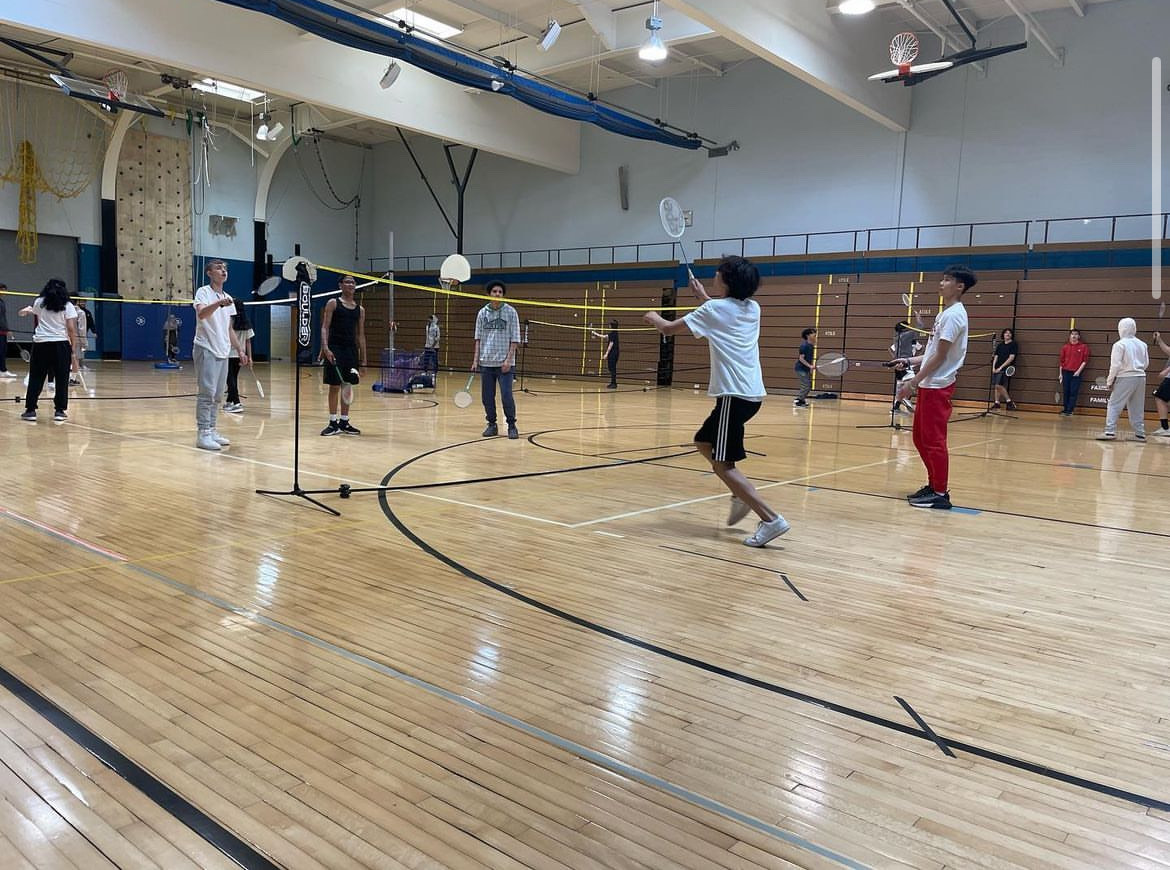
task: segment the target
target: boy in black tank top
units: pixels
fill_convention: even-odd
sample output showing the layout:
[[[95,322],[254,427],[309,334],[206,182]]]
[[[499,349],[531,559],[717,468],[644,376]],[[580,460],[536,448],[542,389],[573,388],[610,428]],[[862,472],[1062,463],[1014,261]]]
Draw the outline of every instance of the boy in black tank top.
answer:
[[[320,432],[323,437],[339,434],[360,435],[360,430],[350,424],[349,406],[340,402],[340,390],[343,380],[354,385],[359,382],[361,368],[366,365],[366,342],[364,332],[365,309],[355,301],[355,279],[347,275],[340,280],[341,297],[329,300],[324,309],[321,328],[321,354],[324,361],[324,383],[329,386],[328,403],[330,417],[328,425]]]

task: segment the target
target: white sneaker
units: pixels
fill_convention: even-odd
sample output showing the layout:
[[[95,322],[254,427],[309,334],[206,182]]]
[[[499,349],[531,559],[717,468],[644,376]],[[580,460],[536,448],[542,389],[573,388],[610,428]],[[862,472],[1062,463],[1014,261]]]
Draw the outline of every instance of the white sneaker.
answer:
[[[755,533],[744,540],[744,544],[751,547],[764,547],[767,543],[789,531],[790,525],[781,514],[775,520],[768,522],[760,522]]]
[[[210,431],[200,431],[197,437],[196,444],[197,448],[212,451],[217,451],[221,450],[220,444],[215,440]]]
[[[225,406],[225,411],[229,413],[238,414],[243,412],[244,408],[241,403],[228,404],[230,405]]]
[[[211,430],[210,433],[211,438],[221,447],[228,446],[231,444],[230,440],[219,433],[218,430]]]
[[[1151,433],[1151,437],[1160,438],[1170,438],[1170,429],[1166,429],[1158,428]]]
[[[4,370],[6,371],[0,372],[0,378],[10,379],[14,379],[18,377],[15,373],[9,370]]]
[[[744,519],[750,511],[750,507],[736,496],[731,497],[727,526],[734,526]]]
[[[1096,436],[1096,440],[1101,441],[1111,441],[1116,440],[1116,434],[1112,432],[1106,432],[1103,432]]]

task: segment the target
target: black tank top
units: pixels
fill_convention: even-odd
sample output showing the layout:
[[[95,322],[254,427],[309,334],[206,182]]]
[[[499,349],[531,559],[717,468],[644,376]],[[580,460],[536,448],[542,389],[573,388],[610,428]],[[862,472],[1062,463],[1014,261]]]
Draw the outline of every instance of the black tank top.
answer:
[[[329,337],[329,344],[331,348],[335,347],[356,348],[357,344],[357,330],[360,318],[360,306],[356,305],[351,309],[346,308],[339,298],[333,312],[330,324]]]

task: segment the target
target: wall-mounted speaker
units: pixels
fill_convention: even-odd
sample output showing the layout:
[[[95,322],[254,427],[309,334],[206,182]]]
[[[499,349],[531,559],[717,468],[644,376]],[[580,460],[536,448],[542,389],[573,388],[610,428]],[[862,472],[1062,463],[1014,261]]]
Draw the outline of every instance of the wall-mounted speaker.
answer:
[[[621,209],[624,211],[629,211],[629,165],[621,165],[618,170],[619,193]]]

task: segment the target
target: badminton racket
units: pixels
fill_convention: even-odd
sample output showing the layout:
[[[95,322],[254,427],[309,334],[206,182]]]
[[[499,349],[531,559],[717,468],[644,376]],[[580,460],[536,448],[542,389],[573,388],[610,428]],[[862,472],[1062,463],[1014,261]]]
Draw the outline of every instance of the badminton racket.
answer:
[[[26,363],[31,363],[31,354],[23,345],[18,342],[16,342],[19,349],[19,354],[22,361]]]
[[[916,325],[920,329],[924,329],[924,321],[920,313],[916,310],[911,310]],[[907,293],[903,293],[901,299],[903,304],[910,310],[912,302],[911,296]]]
[[[265,398],[265,393],[261,382],[254,370],[253,366],[249,366],[249,370],[253,378],[260,398]]]
[[[849,368],[862,369],[891,368],[895,366],[895,361],[876,361],[850,360],[841,354],[830,354],[819,359],[815,365],[816,370],[821,374],[830,377],[838,377],[844,374]]]
[[[1009,378],[1015,375],[1016,371],[1016,367],[1014,365],[1010,365],[1005,368],[1001,372],[1004,377]]]
[[[355,394],[353,388],[353,384],[342,374],[341,370],[334,361],[332,365],[340,382],[340,399],[343,405],[349,406],[353,404]],[[360,374],[357,369],[351,368],[349,373],[360,380]]]
[[[689,280],[695,280],[689,264],[689,260],[682,242],[686,226],[684,213],[678,202],[673,197],[665,197],[660,201],[659,208],[660,219],[664,230],[671,238],[678,241],[683,260],[683,264],[687,269]]]
[[[470,388],[475,376],[473,372],[468,378],[464,389],[456,392],[453,398],[454,404],[459,408],[466,408],[471,406],[473,400],[470,392]]]

